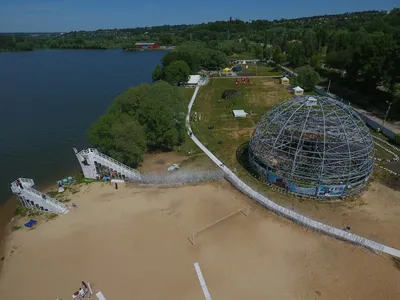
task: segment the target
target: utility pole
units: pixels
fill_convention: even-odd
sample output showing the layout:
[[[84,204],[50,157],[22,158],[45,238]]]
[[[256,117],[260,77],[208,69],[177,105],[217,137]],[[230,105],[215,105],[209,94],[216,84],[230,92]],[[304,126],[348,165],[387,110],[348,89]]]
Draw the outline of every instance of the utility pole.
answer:
[[[390,110],[392,103],[393,102],[386,101],[387,105],[388,103],[388,108],[385,115],[381,128],[381,129],[385,127],[384,126],[385,122]]]
[[[328,93],[329,93],[331,82],[331,80],[330,80],[328,85],[327,92]]]

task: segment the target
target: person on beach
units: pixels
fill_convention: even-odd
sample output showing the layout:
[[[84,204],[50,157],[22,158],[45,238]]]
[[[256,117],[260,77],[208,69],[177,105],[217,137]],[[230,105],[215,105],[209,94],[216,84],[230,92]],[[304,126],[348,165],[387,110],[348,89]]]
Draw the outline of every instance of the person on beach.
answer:
[[[78,291],[76,292],[72,295],[73,300],[74,299],[77,299],[79,295],[79,291]]]
[[[23,189],[23,188],[22,184],[19,179],[16,181],[16,185],[22,189]]]
[[[116,181],[115,184],[115,190],[118,190],[118,185]]]
[[[79,294],[81,297],[83,299],[86,293],[84,289],[82,288],[80,288],[79,293]]]
[[[85,290],[86,289],[88,288],[87,284],[83,281],[82,282],[82,286]]]

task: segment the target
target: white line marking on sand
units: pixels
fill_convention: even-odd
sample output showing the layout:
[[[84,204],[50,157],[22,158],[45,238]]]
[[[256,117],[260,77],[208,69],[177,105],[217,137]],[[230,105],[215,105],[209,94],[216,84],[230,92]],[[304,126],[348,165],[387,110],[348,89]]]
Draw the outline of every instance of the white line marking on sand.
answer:
[[[206,300],[212,300],[212,299],[209,292],[202,274],[199,264],[196,262],[194,265],[199,281],[204,294]]]

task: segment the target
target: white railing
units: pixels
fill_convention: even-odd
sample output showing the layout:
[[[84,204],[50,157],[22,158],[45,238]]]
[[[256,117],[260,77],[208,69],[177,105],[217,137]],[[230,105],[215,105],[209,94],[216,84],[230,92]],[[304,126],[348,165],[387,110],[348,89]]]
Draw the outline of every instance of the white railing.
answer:
[[[92,153],[108,161],[121,167],[122,168],[127,170],[137,175],[138,176],[140,176],[140,172],[118,161],[98,151],[97,149],[93,148],[88,148],[90,149],[83,150],[78,154],[84,154],[89,155],[87,154]]]
[[[57,200],[36,190],[36,189],[29,187],[24,187],[24,190],[33,193],[41,198],[42,200],[50,205],[58,207],[59,209],[63,211],[63,212],[67,210],[67,207],[63,204]],[[43,198],[43,195],[45,195],[45,198]]]
[[[43,193],[40,192],[33,188],[34,184],[34,180],[27,178],[18,178],[18,179],[11,183],[11,189],[13,193],[29,193],[34,194],[34,196],[38,197],[43,201],[47,203],[48,205],[57,207],[60,211],[64,212],[67,211],[67,207],[59,201],[47,195],[46,194],[44,199],[43,197]],[[17,182],[18,181],[22,184],[23,188],[22,190],[18,185]]]
[[[342,240],[362,246],[366,247],[370,249],[386,253],[396,257],[400,257],[400,250],[381,244],[349,232],[328,225],[311,219],[281,206],[255,191],[243,182],[198,140],[192,132],[189,119],[191,109],[198,93],[199,87],[197,87],[188,106],[188,113],[186,119],[186,124],[189,135],[199,148],[223,170],[226,175],[226,178],[240,191],[255,200],[268,209],[273,212],[307,227],[329,235]]]

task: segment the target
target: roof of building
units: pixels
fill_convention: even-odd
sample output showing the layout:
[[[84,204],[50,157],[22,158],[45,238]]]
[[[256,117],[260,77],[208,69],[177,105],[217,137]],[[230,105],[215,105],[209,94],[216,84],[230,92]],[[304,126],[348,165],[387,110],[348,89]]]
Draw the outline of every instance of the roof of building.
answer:
[[[232,111],[235,117],[246,117],[247,115],[247,113],[243,110],[234,110]]]
[[[298,86],[292,89],[295,91],[303,91],[305,90]]]
[[[154,42],[150,42],[152,43],[137,43],[134,45],[140,45],[138,46],[143,45],[145,45],[143,46],[148,45],[153,45],[157,43]]]
[[[201,76],[199,75],[190,75],[190,77],[187,83],[188,84],[198,84],[199,80],[200,82]]]

